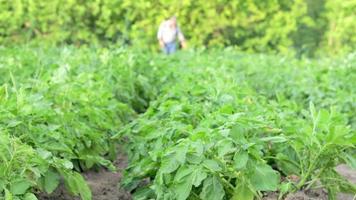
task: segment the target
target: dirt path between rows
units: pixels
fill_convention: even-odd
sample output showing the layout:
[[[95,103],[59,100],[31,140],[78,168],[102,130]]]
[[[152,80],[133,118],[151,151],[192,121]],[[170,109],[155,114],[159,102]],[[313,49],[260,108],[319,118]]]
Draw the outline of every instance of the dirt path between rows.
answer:
[[[93,200],[130,200],[132,199],[130,194],[122,189],[120,189],[118,185],[122,177],[121,171],[127,166],[127,158],[123,154],[119,154],[114,164],[118,168],[118,172],[111,172],[103,168],[98,171],[93,170],[82,173],[86,180],[92,191]],[[318,191],[300,191],[294,194],[291,194],[286,197],[286,200],[328,200],[326,191],[320,190]],[[80,200],[80,198],[71,196],[65,189],[62,184],[58,189],[51,194],[41,194],[38,196],[39,200]],[[339,173],[345,177],[350,181],[356,185],[356,170],[351,169],[345,165],[339,165],[336,169]],[[356,200],[356,198],[354,195],[346,194],[338,194],[338,200]],[[273,194],[268,197],[264,198],[264,200],[276,200],[278,196]]]
[[[118,170],[117,172],[111,172],[105,169],[101,169],[99,172],[91,171],[84,173],[85,178],[92,191],[93,200],[131,200],[131,195],[127,192],[119,188],[119,184],[122,178],[122,174],[121,172],[127,165],[127,160],[126,156],[119,155],[114,163]]]

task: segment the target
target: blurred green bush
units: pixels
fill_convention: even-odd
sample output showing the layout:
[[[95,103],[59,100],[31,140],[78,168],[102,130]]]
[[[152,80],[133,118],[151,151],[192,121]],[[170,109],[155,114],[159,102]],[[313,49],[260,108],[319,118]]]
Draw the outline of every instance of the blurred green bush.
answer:
[[[6,44],[21,43],[36,39],[53,43],[72,43],[76,44],[91,43],[111,43],[119,41],[128,44],[140,45],[146,48],[157,48],[156,39],[156,30],[162,20],[172,15],[178,16],[181,27],[189,41],[190,46],[236,46],[241,50],[253,52],[294,52],[299,55],[312,55],[319,53],[339,54],[355,50],[356,44],[356,18],[355,14],[356,6],[356,0],[296,0],[292,1],[284,0],[216,0],[212,1],[198,0],[183,0],[179,1],[167,0],[138,0],[134,1],[126,0],[53,0],[49,1],[37,0],[0,0],[0,44]]]

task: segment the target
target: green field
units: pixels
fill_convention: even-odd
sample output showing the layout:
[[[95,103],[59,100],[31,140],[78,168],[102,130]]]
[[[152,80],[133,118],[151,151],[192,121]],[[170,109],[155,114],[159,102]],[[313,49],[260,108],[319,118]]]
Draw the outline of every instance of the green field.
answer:
[[[76,48],[72,46],[51,48],[20,47],[0,48],[0,199],[10,200],[17,199],[33,200],[41,192],[52,193],[63,180],[67,190],[85,200],[91,199],[91,192],[80,172],[100,167],[116,170],[112,163],[120,148],[128,157],[128,163],[121,186],[132,194],[134,199],[219,200],[223,199],[244,200],[258,199],[269,192],[276,191],[281,198],[296,191],[321,187],[327,190],[329,199],[335,199],[338,192],[356,194],[356,186],[348,182],[334,170],[342,162],[356,169],[355,151],[356,137],[356,54],[350,54],[339,59],[300,59],[270,55],[240,53],[228,48],[224,50],[191,50],[168,56],[121,48]]]

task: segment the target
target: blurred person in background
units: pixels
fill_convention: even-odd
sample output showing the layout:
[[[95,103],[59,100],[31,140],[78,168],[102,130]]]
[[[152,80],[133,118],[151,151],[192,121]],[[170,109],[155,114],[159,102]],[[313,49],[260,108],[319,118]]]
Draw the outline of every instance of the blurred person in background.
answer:
[[[172,17],[164,21],[160,24],[159,29],[157,34],[157,38],[159,42],[160,47],[163,51],[163,52],[167,54],[171,54],[175,52],[177,48],[177,38],[182,48],[186,48],[186,42],[184,36],[179,27],[177,24],[177,20],[175,16]]]

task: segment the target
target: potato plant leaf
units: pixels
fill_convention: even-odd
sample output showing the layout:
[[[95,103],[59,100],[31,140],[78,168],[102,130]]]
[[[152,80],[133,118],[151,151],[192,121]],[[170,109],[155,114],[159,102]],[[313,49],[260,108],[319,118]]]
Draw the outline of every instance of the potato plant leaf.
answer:
[[[252,172],[250,177],[250,181],[252,185],[256,190],[261,191],[273,191],[277,190],[280,179],[280,178],[279,174],[268,165],[266,164],[257,164],[252,168]]]
[[[51,193],[55,190],[59,183],[60,178],[59,174],[53,171],[54,170],[49,170],[44,176],[44,188],[47,193]]]
[[[237,152],[236,152],[233,159],[234,163],[234,167],[238,170],[239,170],[245,167],[249,158],[248,153],[247,151],[241,150]]]
[[[16,181],[12,183],[11,182],[10,192],[14,195],[20,195],[25,194],[27,190],[28,190],[31,185],[28,181],[24,180],[19,180],[17,181]]]
[[[24,200],[38,200],[36,196],[32,193],[26,193],[24,197]]]
[[[254,198],[254,194],[251,190],[247,185],[246,183],[238,183],[236,188],[235,189],[232,197],[231,200],[253,200]]]
[[[221,200],[224,198],[225,194],[225,192],[221,183],[218,177],[214,176],[210,176],[203,182],[203,186],[202,191],[199,196],[203,200]]]

